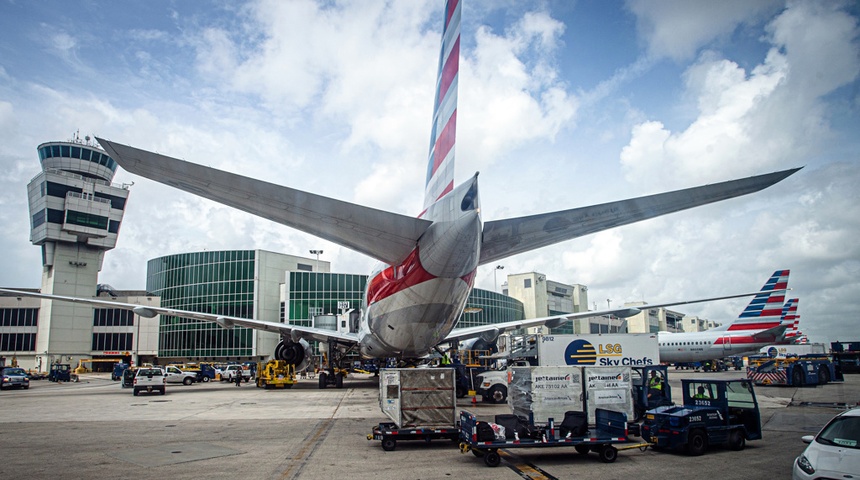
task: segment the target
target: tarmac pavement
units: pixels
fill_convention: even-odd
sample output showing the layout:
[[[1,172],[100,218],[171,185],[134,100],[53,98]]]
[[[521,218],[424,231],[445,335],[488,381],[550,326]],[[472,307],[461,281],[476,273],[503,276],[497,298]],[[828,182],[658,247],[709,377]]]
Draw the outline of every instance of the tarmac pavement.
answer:
[[[472,454],[461,454],[452,440],[399,442],[395,451],[383,452],[379,441],[367,441],[366,436],[377,423],[388,420],[379,409],[377,380],[368,375],[355,375],[345,380],[343,389],[318,390],[316,379],[305,379],[290,390],[263,390],[245,382],[238,388],[233,384],[214,382],[189,385],[168,385],[167,395],[134,395],[104,374],[84,374],[80,383],[55,384],[44,380],[31,382],[30,390],[0,391],[0,479],[39,478],[87,479],[94,478],[212,479],[229,478],[302,479],[333,478],[345,479],[554,478],[702,478],[712,476],[721,480],[790,478],[793,459],[805,448],[799,437],[817,432],[829,418],[860,401],[860,375],[846,375],[846,382],[806,388],[780,387],[756,387],[761,408],[764,440],[750,441],[740,453],[717,447],[700,457],[638,449],[622,450],[613,464],[600,463],[596,454],[580,455],[571,448],[523,449],[502,452],[502,465],[491,469]],[[480,419],[492,420],[496,414],[511,412],[507,406],[471,402],[470,397],[460,400],[459,408],[475,413]],[[670,385],[679,390],[681,378],[740,378],[743,372],[701,373],[670,370]]]

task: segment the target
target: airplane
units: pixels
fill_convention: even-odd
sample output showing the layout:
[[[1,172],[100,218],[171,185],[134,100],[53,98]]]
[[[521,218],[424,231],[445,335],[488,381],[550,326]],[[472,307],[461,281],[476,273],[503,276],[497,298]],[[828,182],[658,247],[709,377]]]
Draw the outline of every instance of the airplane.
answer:
[[[758,351],[761,347],[778,343],[784,341],[788,329],[795,320],[792,313],[796,311],[796,298],[783,305],[790,270],[777,270],[773,274],[736,320],[728,324],[701,332],[678,333],[668,332],[658,332],[658,338],[660,359],[661,363],[682,363],[706,361]]]
[[[440,346],[478,337],[490,342],[506,331],[544,325],[553,328],[573,319],[604,315],[631,316],[640,310],[628,307],[560,315],[466,328],[455,328],[475,280],[478,267],[507,257],[618,226],[760,191],[785,179],[803,167],[674,191],[561,211],[483,222],[481,216],[477,173],[456,187],[454,181],[460,42],[461,0],[446,0],[428,159],[423,210],[415,217],[379,210],[207,167],[97,137],[100,146],[127,171],[283,224],[370,256],[380,262],[370,273],[361,307],[358,331],[343,333],[270,321],[109,302],[111,308],[128,308],[150,319],[158,314],[213,321],[226,328],[241,326],[281,334],[273,357],[296,365],[297,371],[306,367],[311,356],[309,340],[320,341],[334,356],[325,375],[340,375],[331,368],[348,352],[357,350],[364,359],[398,358],[411,359],[424,357]],[[104,305],[100,300],[14,292],[44,298]],[[752,293],[648,306],[652,308],[754,295]]]

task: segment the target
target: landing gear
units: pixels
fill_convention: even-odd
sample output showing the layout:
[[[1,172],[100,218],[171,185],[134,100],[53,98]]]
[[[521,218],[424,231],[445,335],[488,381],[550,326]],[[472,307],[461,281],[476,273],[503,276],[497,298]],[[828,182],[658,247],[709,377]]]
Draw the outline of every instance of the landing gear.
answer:
[[[330,341],[328,345],[328,353],[329,357],[328,366],[325,370],[319,374],[319,389],[326,389],[329,385],[339,389],[343,388],[343,380],[347,375],[347,371],[340,366],[348,350],[340,348],[335,341]]]

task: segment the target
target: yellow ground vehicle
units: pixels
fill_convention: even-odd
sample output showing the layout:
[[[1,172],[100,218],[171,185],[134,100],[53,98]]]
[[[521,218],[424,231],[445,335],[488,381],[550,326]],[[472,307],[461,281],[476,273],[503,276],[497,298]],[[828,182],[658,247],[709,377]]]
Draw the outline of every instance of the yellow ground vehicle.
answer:
[[[85,363],[111,363],[115,364],[124,361],[120,358],[115,358],[113,359],[80,359],[78,367],[74,371],[75,374],[89,373],[92,369],[84,366]]]
[[[293,365],[281,360],[271,360],[267,362],[259,362],[257,366],[256,377],[256,386],[259,388],[291,388],[294,383],[296,383],[295,369]]]

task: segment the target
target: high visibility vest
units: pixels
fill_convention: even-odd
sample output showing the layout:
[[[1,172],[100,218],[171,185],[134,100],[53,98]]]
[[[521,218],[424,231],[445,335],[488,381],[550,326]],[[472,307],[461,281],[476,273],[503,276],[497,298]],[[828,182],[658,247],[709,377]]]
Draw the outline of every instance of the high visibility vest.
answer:
[[[663,389],[662,388],[662,383],[660,379],[660,378],[655,376],[655,377],[650,378],[649,383],[649,388],[659,390]]]

